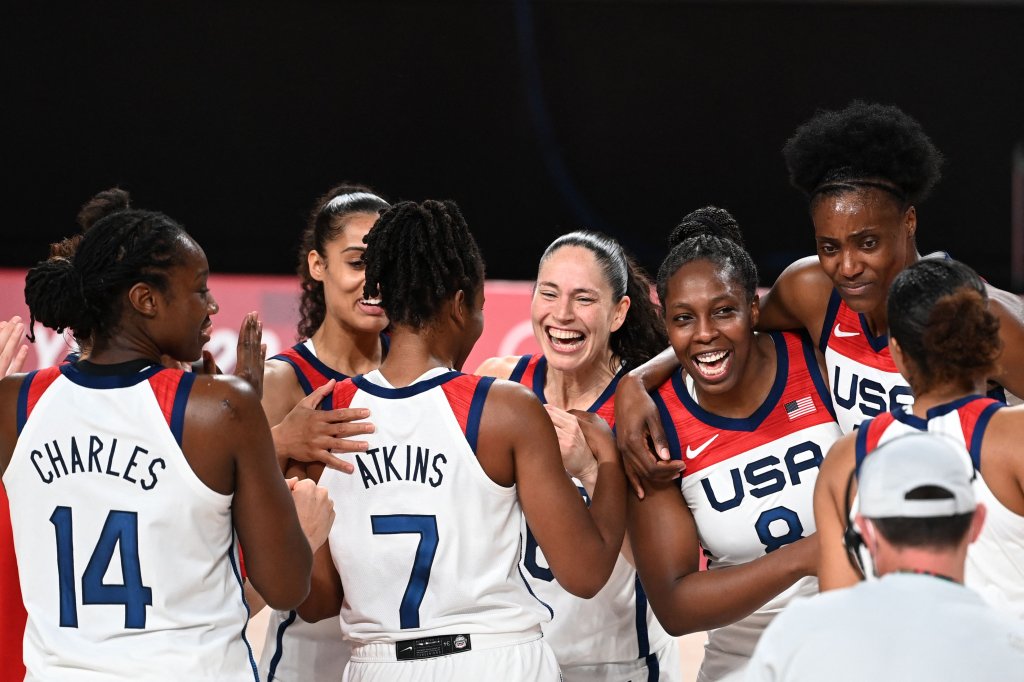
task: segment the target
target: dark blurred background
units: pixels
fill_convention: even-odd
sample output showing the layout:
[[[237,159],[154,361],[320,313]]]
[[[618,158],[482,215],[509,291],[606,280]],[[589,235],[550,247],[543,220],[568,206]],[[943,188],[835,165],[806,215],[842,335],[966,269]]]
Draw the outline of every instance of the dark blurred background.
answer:
[[[74,214],[88,195],[117,183],[131,191],[137,206],[162,210],[184,223],[206,249],[215,272],[292,272],[298,235],[313,198],[341,179],[367,182],[391,199],[453,198],[460,203],[486,256],[491,278],[531,279],[543,247],[558,233],[586,225],[618,236],[653,271],[672,225],[689,210],[714,202],[737,215],[767,285],[788,262],[814,250],[804,199],[789,186],[779,150],[793,129],[819,108],[838,108],[857,98],[897,104],[918,119],[947,158],[944,177],[931,198],[918,208],[921,249],[945,249],[1003,287],[1010,285],[1011,179],[1014,146],[1024,138],[1024,5],[1010,2],[684,2],[678,1],[374,2],[248,4],[82,3],[58,10],[40,2],[7,8],[2,26],[5,226],[0,266],[28,266],[45,255],[46,244],[74,231]]]

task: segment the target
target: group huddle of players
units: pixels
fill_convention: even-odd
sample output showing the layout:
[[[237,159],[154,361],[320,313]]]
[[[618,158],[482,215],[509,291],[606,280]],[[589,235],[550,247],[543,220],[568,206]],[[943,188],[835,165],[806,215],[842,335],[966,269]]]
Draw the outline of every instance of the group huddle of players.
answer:
[[[800,127],[782,150],[794,184],[808,198],[817,255],[792,263],[764,296],[739,226],[727,210],[707,206],[687,214],[669,235],[667,253],[653,283],[611,237],[583,230],[559,236],[541,255],[530,312],[540,354],[494,358],[461,371],[483,327],[484,259],[454,202],[389,203],[365,186],[339,185],[316,201],[300,245],[300,343],[265,362],[256,314],[243,321],[236,377],[218,376],[203,352],[216,306],[202,248],[167,215],[132,208],[123,190],[100,192],[79,214],[83,233],[57,244],[25,280],[31,322],[71,332],[80,352],[61,365],[0,381],[0,456],[19,579],[26,613],[22,656],[2,657],[11,674],[34,680],[161,679],[230,680],[680,680],[677,634],[709,631],[699,680],[739,680],[765,627],[795,598],[851,585],[863,578],[842,544],[857,486],[853,472],[869,451],[907,431],[943,432],[970,454],[992,518],[969,553],[965,583],[997,608],[1024,618],[1024,458],[1014,451],[1024,428],[1024,407],[1006,406],[1024,392],[1024,306],[943,253],[919,254],[916,209],[939,179],[942,158],[917,122],[895,107],[856,102],[842,110],[820,112]],[[244,621],[265,603],[273,609],[261,660],[253,659]],[[0,329],[1,363],[17,366],[20,325],[14,320]]]

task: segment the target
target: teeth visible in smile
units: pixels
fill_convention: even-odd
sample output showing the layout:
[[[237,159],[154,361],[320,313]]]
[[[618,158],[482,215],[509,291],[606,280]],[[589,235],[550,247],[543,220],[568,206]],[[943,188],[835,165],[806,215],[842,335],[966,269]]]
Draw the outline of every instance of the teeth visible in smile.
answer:
[[[716,351],[712,352],[709,352],[696,355],[695,358],[698,362],[705,363],[713,363],[725,357],[728,353],[728,351]]]
[[[363,299],[361,302],[366,305],[378,306],[382,304],[382,299],[378,298],[373,299]]]
[[[548,332],[551,337],[561,340],[576,340],[584,338],[581,333],[573,331],[550,328]]]

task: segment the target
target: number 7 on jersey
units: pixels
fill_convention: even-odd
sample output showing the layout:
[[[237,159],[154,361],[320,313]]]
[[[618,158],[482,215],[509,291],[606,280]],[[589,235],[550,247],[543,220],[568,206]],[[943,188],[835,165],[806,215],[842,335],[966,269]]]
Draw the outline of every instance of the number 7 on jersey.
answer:
[[[420,536],[409,581],[401,602],[399,610],[401,629],[420,628],[419,608],[424,597],[438,543],[438,534],[436,516],[430,515],[372,515],[371,520],[373,534],[378,535],[403,534],[416,534]]]

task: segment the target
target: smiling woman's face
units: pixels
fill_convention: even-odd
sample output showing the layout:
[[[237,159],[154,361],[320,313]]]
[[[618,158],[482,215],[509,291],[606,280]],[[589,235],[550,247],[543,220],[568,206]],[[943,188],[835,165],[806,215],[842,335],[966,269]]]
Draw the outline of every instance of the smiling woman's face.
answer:
[[[629,299],[625,297],[616,301],[611,286],[593,253],[588,248],[577,246],[564,246],[548,256],[541,264],[531,306],[531,315],[534,333],[550,368],[560,371],[575,372],[608,360],[611,352],[609,343],[610,335],[622,325],[629,307]]]

